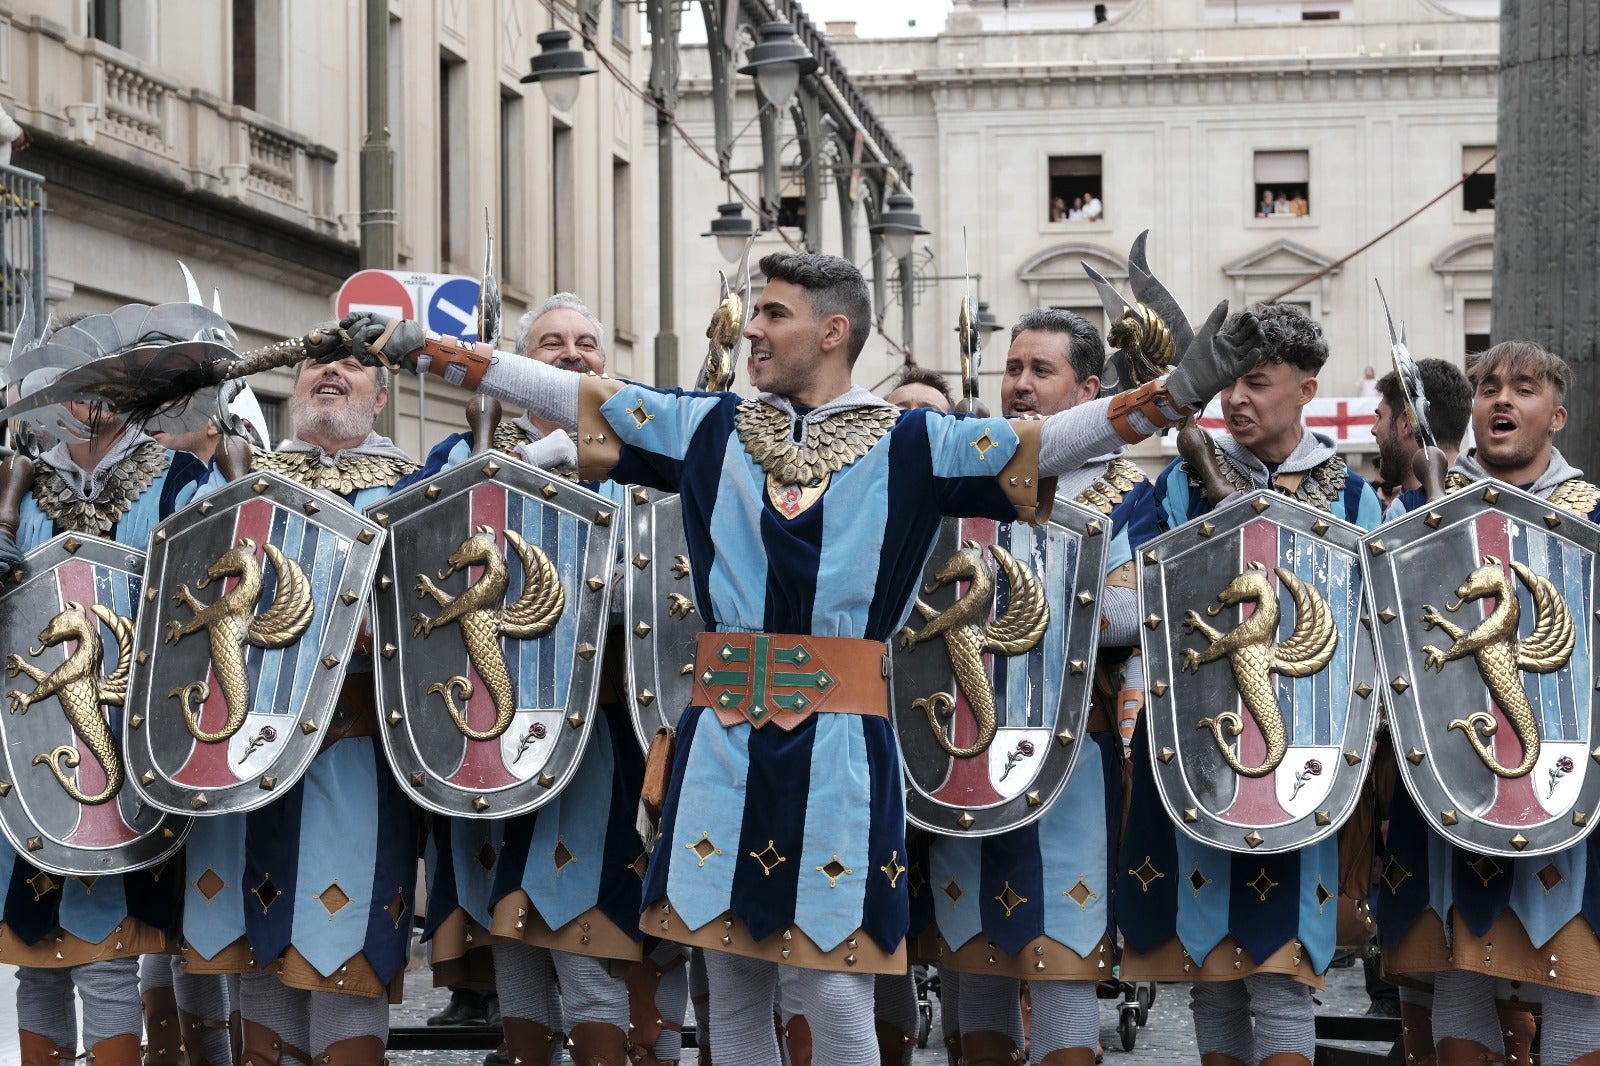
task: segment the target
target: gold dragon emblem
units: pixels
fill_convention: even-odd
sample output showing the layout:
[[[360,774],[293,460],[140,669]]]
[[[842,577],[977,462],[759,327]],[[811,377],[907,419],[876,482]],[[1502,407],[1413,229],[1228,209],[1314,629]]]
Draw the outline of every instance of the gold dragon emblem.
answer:
[[[1237,712],[1230,710],[1196,721],[1196,729],[1209,729],[1227,764],[1240,776],[1259,778],[1274,772],[1287,751],[1287,736],[1271,675],[1307,677],[1323,670],[1331,660],[1339,638],[1329,606],[1319,593],[1283,566],[1273,571],[1292,596],[1296,618],[1289,639],[1275,643],[1280,617],[1277,595],[1261,562],[1252,562],[1244,573],[1233,579],[1217,596],[1221,605],[1205,609],[1212,618],[1225,609],[1249,601],[1256,606],[1249,617],[1225,634],[1208,625],[1195,610],[1188,611],[1182,624],[1185,631],[1201,633],[1210,643],[1206,649],[1183,649],[1181,671],[1197,673],[1200,665],[1228,657],[1240,697],[1258,725],[1267,744],[1263,763],[1250,767],[1239,760],[1226,738],[1237,738],[1244,728]]]
[[[10,713],[25,715],[32,704],[53,695],[76,733],[101,765],[107,782],[98,794],[86,795],[59,765],[63,758],[68,769],[79,767],[81,758],[75,745],[63,745],[34,757],[33,765],[47,765],[67,793],[80,804],[97,805],[110,801],[120,790],[125,776],[108,723],[100,711],[101,704],[122,706],[126,698],[133,643],[133,622],[98,604],[91,605],[92,613],[112,631],[118,646],[117,666],[108,678],[98,674],[104,648],[97,623],[90,620],[81,603],[69,602],[39,633],[40,648],[29,648],[29,657],[39,657],[46,648],[72,639],[77,645],[64,662],[48,673],[30,665],[14,652],[6,659],[6,671],[11,678],[23,673],[36,683],[32,692],[10,691]]]
[[[1528,774],[1536,764],[1541,745],[1535,714],[1522,686],[1519,672],[1551,673],[1566,665],[1575,647],[1576,632],[1570,610],[1552,582],[1513,560],[1509,565],[1532,596],[1535,613],[1534,627],[1526,639],[1519,639],[1520,606],[1517,591],[1497,558],[1489,555],[1456,591],[1458,601],[1445,607],[1452,614],[1474,600],[1493,598],[1497,606],[1485,619],[1469,631],[1446,620],[1432,605],[1424,605],[1422,619],[1425,629],[1441,628],[1454,643],[1444,651],[1433,645],[1424,645],[1425,666],[1442,674],[1445,663],[1471,654],[1484,684],[1505,713],[1523,747],[1523,759],[1511,768],[1500,763],[1488,741],[1499,727],[1492,713],[1480,711],[1448,722],[1447,731],[1461,729],[1485,765],[1500,778],[1516,778]]]
[[[262,564],[256,559],[256,545],[251,539],[244,539],[220,556],[194,584],[196,590],[204,590],[209,584],[236,577],[236,584],[208,605],[200,602],[184,583],[178,586],[173,602],[189,608],[193,616],[187,621],[168,621],[163,642],[172,644],[203,629],[208,633],[212,669],[221,687],[228,713],[222,729],[209,733],[201,727],[200,709],[212,694],[208,681],[203,679],[170,690],[168,698],[179,698],[189,732],[202,743],[226,742],[244,725],[250,706],[245,644],[264,649],[285,648],[305,634],[314,613],[314,600],[310,584],[301,567],[269,542],[263,550],[277,577],[273,598],[265,612],[255,613],[264,588]]]
[[[979,735],[969,747],[955,747],[942,720],[954,712],[955,694],[941,691],[912,701],[913,708],[923,710],[941,747],[952,757],[967,758],[981,754],[991,745],[998,728],[995,697],[981,658],[986,651],[1012,656],[1026,653],[1036,646],[1051,622],[1049,606],[1033,572],[996,544],[988,549],[1006,576],[1010,591],[1009,605],[1003,615],[988,622],[996,585],[977,543],[966,541],[952,554],[935,577],[935,589],[961,580],[969,583],[968,591],[941,614],[919,598],[914,606],[927,624],[918,632],[907,627],[901,635],[901,647],[908,648],[942,634],[959,689],[965,694],[979,727]]]
[[[472,728],[455,698],[470,702],[475,690],[470,678],[458,674],[429,687],[428,694],[439,694],[460,733],[474,741],[491,741],[501,736],[512,722],[515,711],[515,693],[500,644],[501,636],[522,640],[538,639],[553,630],[565,607],[565,594],[556,568],[542,550],[508,528],[503,534],[520,560],[526,578],[521,595],[508,608],[504,603],[509,583],[506,556],[496,548],[494,528],[482,524],[452,554],[438,576],[441,581],[474,565],[483,567],[482,576],[459,595],[451,597],[424,574],[418,574],[415,589],[418,597],[430,596],[441,610],[431,618],[421,613],[413,615],[413,634],[426,638],[438,627],[457,622],[470,662],[490,693],[496,713],[495,721],[486,731]]]

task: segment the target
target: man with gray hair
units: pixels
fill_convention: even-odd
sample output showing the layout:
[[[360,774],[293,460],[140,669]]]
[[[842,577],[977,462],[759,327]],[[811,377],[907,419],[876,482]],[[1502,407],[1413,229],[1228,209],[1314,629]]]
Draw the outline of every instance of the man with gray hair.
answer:
[[[572,786],[535,812],[503,820],[436,818],[431,853],[429,926],[437,980],[447,981],[462,968],[445,965],[465,957],[469,943],[483,943],[471,930],[488,928],[508,1054],[513,1062],[547,1063],[564,1028],[576,1060],[586,1065],[624,1066],[631,1035],[638,1064],[676,1061],[688,988],[681,949],[671,943],[646,955],[638,925],[639,876],[627,862],[605,862],[585,898],[575,898],[572,881],[539,842],[559,840],[572,856],[638,855],[636,812],[643,779],[643,761],[626,708],[603,690],[600,702],[604,727],[593,731]],[[572,293],[557,293],[521,317],[515,334],[517,354],[556,368],[588,375],[605,371],[603,328],[591,309]],[[546,470],[575,480],[576,447],[567,429],[526,413],[496,427],[493,447]],[[470,435],[462,432],[435,446],[419,479],[467,460],[473,452]],[[622,486],[606,482],[588,487],[621,503]],[[500,856],[487,875],[477,858],[486,844]],[[616,976],[618,962],[628,964],[629,979]],[[620,646],[620,637],[607,642],[607,650]]]

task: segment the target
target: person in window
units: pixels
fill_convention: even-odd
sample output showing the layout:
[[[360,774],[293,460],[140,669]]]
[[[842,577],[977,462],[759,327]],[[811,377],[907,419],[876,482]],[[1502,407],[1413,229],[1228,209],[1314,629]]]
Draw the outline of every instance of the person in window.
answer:
[[[1083,221],[1085,217],[1083,208],[1084,198],[1081,196],[1075,198],[1071,209],[1067,216],[1068,221]]]
[[[1057,223],[1065,221],[1068,219],[1067,210],[1064,198],[1060,197],[1056,197],[1051,201],[1050,214],[1049,219],[1051,223]]]
[[[1290,214],[1297,217],[1304,217],[1309,215],[1309,206],[1308,201],[1304,195],[1298,192],[1290,201]]]
[[[1274,202],[1275,198],[1273,193],[1270,189],[1263,192],[1261,201],[1257,206],[1256,217],[1265,217],[1271,215],[1274,209]]]
[[[1091,193],[1086,196],[1083,211],[1084,220],[1090,222],[1097,222],[1101,220],[1103,210],[1101,200],[1095,195]]]
[[[1279,192],[1273,204],[1273,214],[1277,216],[1288,216],[1291,212],[1287,194]]]

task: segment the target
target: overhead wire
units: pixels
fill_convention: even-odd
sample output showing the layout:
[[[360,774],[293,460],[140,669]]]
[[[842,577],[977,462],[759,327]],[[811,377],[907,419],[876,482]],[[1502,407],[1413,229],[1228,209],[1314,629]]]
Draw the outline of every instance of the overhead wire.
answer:
[[[540,0],[555,22],[576,33],[587,49],[594,55],[596,60],[620,85],[668,120],[670,125],[690,150],[708,165],[716,169],[739,200],[755,214],[756,218],[782,239],[791,251],[799,251],[802,247],[778,226],[776,219],[764,210],[764,205],[748,193],[729,175],[723,174],[723,167],[679,122],[675,111],[665,106],[646,89],[636,84],[631,77],[600,50],[594,37],[557,7],[554,0]],[[880,322],[874,322],[874,331],[897,356],[908,363],[912,358],[911,351],[884,331]]]

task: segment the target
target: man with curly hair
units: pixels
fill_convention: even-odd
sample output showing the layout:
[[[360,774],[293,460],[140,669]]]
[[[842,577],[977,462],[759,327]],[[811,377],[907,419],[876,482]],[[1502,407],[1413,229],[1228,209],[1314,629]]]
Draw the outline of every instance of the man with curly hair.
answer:
[[[1117,886],[1116,919],[1126,943],[1123,980],[1193,981],[1191,1003],[1199,1052],[1206,1066],[1309,1066],[1316,1050],[1312,988],[1319,987],[1335,948],[1337,907],[1323,906],[1317,891],[1340,883],[1336,840],[1280,854],[1241,856],[1196,842],[1177,829],[1160,800],[1151,766],[1149,728],[1138,731],[1133,750],[1133,792]],[[1305,427],[1302,411],[1318,391],[1317,375],[1330,353],[1319,325],[1293,305],[1271,304],[1254,308],[1265,341],[1259,363],[1220,391],[1228,435],[1214,439],[1213,456],[1228,481],[1242,489],[1276,489],[1369,530],[1381,522],[1380,504],[1371,487],[1336,454],[1332,440]],[[1136,488],[1119,520],[1126,516],[1128,545],[1134,553],[1154,536],[1200,518],[1216,504],[1201,491],[1198,474],[1182,459],[1172,462],[1152,483]],[[1275,884],[1272,893],[1255,893],[1245,887],[1261,870]]]

